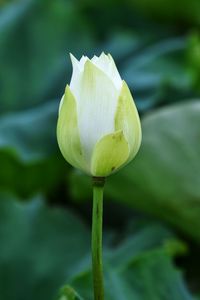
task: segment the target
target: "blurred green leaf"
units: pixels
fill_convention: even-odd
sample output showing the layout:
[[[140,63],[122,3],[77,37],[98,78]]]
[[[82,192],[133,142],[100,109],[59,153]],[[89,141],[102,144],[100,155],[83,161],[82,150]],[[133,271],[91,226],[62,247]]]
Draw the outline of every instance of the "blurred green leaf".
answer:
[[[1,246],[0,255],[0,292],[2,300],[27,300],[27,296],[31,300],[55,299],[58,289],[66,282],[87,300],[93,299],[92,290],[90,251],[90,232],[73,213],[54,207],[47,207],[39,196],[25,204],[21,204],[10,196],[0,193],[0,242]],[[180,251],[181,242],[177,241],[170,232],[158,224],[154,223],[140,228],[133,234],[129,231],[115,247],[111,244],[104,247],[106,294],[106,299],[115,299],[140,300],[149,299],[168,300],[169,293],[171,300],[179,300],[192,299],[189,295],[181,276],[172,263],[172,256]],[[62,299],[80,299],[74,290],[65,286],[60,295]],[[173,251],[169,251],[169,243],[173,243]]]
[[[6,115],[0,119],[0,149],[8,150],[11,152],[21,160],[25,162],[36,161],[46,158],[57,150],[56,139],[56,132],[57,112],[59,104],[59,101],[53,101],[47,104],[44,104],[41,106],[20,112],[11,113]]]
[[[24,198],[24,199],[39,192],[51,195],[55,199],[55,192],[57,188],[61,183],[65,181],[68,170],[67,163],[58,156],[50,156],[47,158],[40,161],[23,163],[17,158],[7,151],[0,150],[0,161],[1,165],[0,178],[0,191],[4,190],[9,191],[18,195]]]
[[[106,299],[111,300],[119,300],[123,299],[132,300],[142,300],[147,299],[152,300],[156,299],[161,300],[166,300],[170,299],[175,300],[182,300],[186,299],[189,300],[193,299],[184,286],[182,282],[180,274],[175,270],[171,264],[170,259],[158,251],[153,252],[137,258],[122,270],[118,270],[106,266],[105,271],[107,275],[106,278]],[[76,287],[76,289],[81,291],[86,299],[91,300],[93,299],[90,285],[91,277],[89,273],[85,273],[74,279],[71,284]]]
[[[178,27],[182,25],[200,25],[200,21],[199,19],[198,12],[200,9],[200,4],[198,0],[192,0],[189,2],[186,0],[179,0],[175,2],[172,0],[165,1],[159,0],[154,0],[150,2],[145,0],[138,1],[134,0],[129,2],[132,6],[132,9],[139,9],[139,12],[143,13],[147,17],[152,21],[158,21],[163,22],[174,25]]]
[[[108,178],[105,190],[107,196],[115,200],[151,214],[167,221],[193,238],[200,242],[200,233],[198,229],[200,226],[200,171],[199,167],[200,163],[200,144],[199,142],[200,130],[199,122],[200,118],[200,103],[198,100],[184,103],[155,111],[144,117],[142,121],[143,135],[142,145],[138,155],[128,166],[112,177]],[[83,195],[86,199],[86,192],[91,184],[76,171],[71,176],[71,182],[72,194],[76,199],[83,198],[77,187],[81,181],[83,191]]]
[[[111,7],[113,10],[113,18],[112,23],[119,24],[121,17],[121,26],[138,26],[142,27],[144,26],[143,22],[148,20],[151,25],[153,23],[155,26],[155,32],[157,23],[164,30],[164,25],[173,25],[173,29],[178,28],[184,25],[186,28],[200,24],[198,13],[200,8],[200,4],[198,0],[192,0],[189,2],[186,0],[178,0],[175,2],[172,0],[152,0],[151,2],[147,0],[143,0],[139,1],[135,0],[128,0],[124,2],[122,7],[120,0],[103,0],[98,2],[94,2],[91,0],[78,1],[86,4],[84,9],[90,12],[90,17],[92,21],[96,21],[95,25],[99,27],[100,20],[100,16],[107,6],[107,10],[105,13],[105,22],[107,26],[109,22],[110,12]],[[105,29],[104,24],[102,24],[103,29]],[[138,19],[141,20],[139,23]]]
[[[200,131],[199,123],[200,109],[200,101],[193,102],[169,107],[150,114],[143,119],[143,138],[141,150],[135,160],[121,172],[111,179],[108,185],[107,192],[113,199],[117,199],[134,207],[141,209],[168,221],[200,242],[200,233],[198,229],[200,225],[199,221],[200,209],[200,170],[198,166],[200,165],[200,145],[199,141]]]
[[[83,300],[74,290],[74,289],[67,285],[68,286],[65,286],[61,289],[58,297],[57,300]]]
[[[145,111],[153,107],[173,102],[182,100],[182,97],[192,92],[193,82],[184,62],[185,60],[186,42],[186,38],[172,38],[155,42],[155,41],[133,53],[131,57],[124,61],[121,70],[123,77],[131,88],[139,110]]]
[[[120,299],[134,300],[155,299],[168,300],[170,294],[170,299],[175,300],[193,299],[183,284],[180,272],[176,271],[166,250],[165,244],[170,237],[166,231],[158,226],[151,226],[140,231],[133,237],[130,236],[114,249],[109,249],[105,261],[106,261],[104,270],[105,276],[105,289],[106,299],[111,300],[122,300]],[[71,285],[75,287],[86,299],[91,300],[93,299],[91,286],[91,274],[89,270],[79,274],[71,281]]]
[[[197,32],[195,32],[191,34],[188,40],[187,58],[188,60],[188,67],[191,73],[192,79],[193,77],[194,84],[198,90],[199,92],[200,90],[200,75],[199,71],[200,67],[200,34]]]
[[[0,32],[1,36],[0,45],[0,57],[1,61],[0,78],[1,85],[0,90],[1,106],[0,111],[3,112],[17,110],[29,107],[51,98],[61,96],[67,81],[71,72],[71,68],[67,59],[68,52],[82,52],[91,48],[94,44],[91,36],[90,29],[85,22],[83,17],[78,11],[76,5],[73,1],[54,1],[50,0],[46,1],[18,1],[2,8],[0,12],[1,22]],[[79,42],[73,37],[78,36]],[[76,33],[73,29],[76,28]]]
[[[24,197],[27,197],[36,193],[39,191],[49,192],[54,190],[54,188],[64,180],[68,166],[58,151],[58,147],[56,141],[56,126],[58,102],[51,102],[39,107],[34,108],[21,112],[9,114],[0,119],[0,162],[1,166],[0,177],[0,189],[9,190],[14,192]]]
[[[43,204],[42,199],[38,197],[27,204],[21,204],[11,197],[7,195],[1,194],[0,199],[0,243],[1,247],[0,252],[0,291],[1,299],[9,300],[13,299],[20,300],[33,300],[55,299],[58,289],[71,275],[76,270],[76,266],[88,252],[88,248],[90,244],[90,236],[83,223],[74,216],[73,213],[56,208],[49,208]]]

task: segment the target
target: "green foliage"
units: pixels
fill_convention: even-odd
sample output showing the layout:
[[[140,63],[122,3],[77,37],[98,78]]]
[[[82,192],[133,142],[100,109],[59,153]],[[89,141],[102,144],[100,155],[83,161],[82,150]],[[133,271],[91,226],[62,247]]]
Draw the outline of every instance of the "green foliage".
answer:
[[[195,32],[189,37],[187,56],[188,56],[188,66],[192,77],[197,89],[200,90],[200,75],[199,71],[200,67],[200,37],[199,33]]]
[[[57,299],[58,300],[81,300],[82,298],[69,286],[64,286],[60,291],[60,293]]]
[[[26,204],[21,204],[10,196],[1,194],[0,201],[0,242],[1,246],[0,257],[0,292],[2,300],[6,299],[27,300],[27,294],[29,299],[54,299],[60,286],[76,271],[76,266],[82,258],[88,255],[88,249],[90,242],[90,237],[88,231],[80,220],[71,213],[57,208],[50,208],[44,205],[42,197],[37,197]]]
[[[90,48],[93,44],[90,35],[90,31],[81,15],[77,12],[75,4],[71,1],[46,1],[30,0],[28,1],[20,1],[2,8],[1,12],[0,35],[1,33],[0,50],[0,57],[2,57],[0,74],[1,90],[0,88],[1,108],[1,113],[9,110],[26,108],[44,101],[58,96],[58,90],[62,93],[66,81],[69,76],[69,61],[67,62],[67,52],[72,51],[83,51]],[[74,27],[76,27],[76,35],[80,37],[78,45],[74,38]],[[60,82],[60,75],[64,77]]]
[[[105,267],[106,289],[106,299],[110,300],[127,299],[169,299],[169,294],[171,299],[180,300],[187,299],[192,299],[188,292],[182,284],[180,272],[176,271],[171,263],[171,259],[165,246],[170,239],[170,234],[161,227],[152,225],[148,228],[143,228],[132,238],[127,238],[115,249],[108,249],[108,252]],[[89,271],[80,274],[73,279],[71,284],[78,289],[87,300],[93,300],[91,287],[90,283],[91,279],[91,275]]]
[[[35,161],[39,161],[47,157],[57,150],[56,143],[55,145],[56,131],[57,111],[58,105],[55,101],[48,104],[44,104],[35,108],[30,109],[22,112],[17,112],[8,114],[0,119],[0,147],[13,153],[20,160],[24,162]]]
[[[199,130],[200,101],[193,102],[175,106],[155,112],[146,116],[143,120],[143,143],[139,154],[135,161],[110,180],[108,192],[114,198],[149,212],[162,218],[167,220],[180,229],[188,233],[194,238],[200,241],[200,234],[198,229],[200,225],[199,221],[200,207],[199,196],[200,198],[200,186],[199,184],[200,172],[199,168],[200,160],[198,153],[200,153],[200,143],[198,142]],[[117,188],[122,180],[124,183],[122,188]]]
[[[0,194],[0,242],[1,246],[0,257],[0,292],[2,300],[14,299],[18,300],[33,299],[54,299],[59,287],[67,281],[87,300],[93,299],[92,292],[92,283],[90,269],[90,232],[78,218],[68,210],[63,210],[53,207],[47,207],[39,196],[31,200],[26,204],[22,204],[12,197],[5,194]],[[119,242],[114,248],[111,242],[104,247],[106,289],[107,299],[138,299],[162,299],[170,299],[179,300],[192,299],[184,285],[180,272],[176,270],[172,261],[172,256],[185,251],[182,243],[174,239],[173,235],[160,225],[151,223],[147,226],[136,226],[138,230],[134,235],[125,233],[121,239],[117,232]],[[60,292],[59,300],[69,300],[82,299],[69,287],[64,287]]]
[[[13,191],[24,197],[31,195],[39,191],[52,191],[65,176],[67,165],[61,160],[57,154],[56,135],[57,103],[53,102],[39,107],[30,109],[24,112],[16,112],[5,116],[0,119],[0,162],[3,172],[0,172],[0,186],[4,189]]]

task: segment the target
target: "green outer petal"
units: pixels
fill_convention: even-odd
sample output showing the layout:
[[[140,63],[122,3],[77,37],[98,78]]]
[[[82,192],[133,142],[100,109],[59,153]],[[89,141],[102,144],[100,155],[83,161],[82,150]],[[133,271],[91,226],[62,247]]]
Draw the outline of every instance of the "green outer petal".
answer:
[[[82,170],[89,173],[89,168],[88,168],[84,158],[83,153],[81,146],[79,132],[78,127],[77,116],[76,101],[68,85],[65,92],[60,108],[57,126],[57,138],[60,150],[65,159],[73,166]]]
[[[130,151],[129,158],[127,162],[127,163],[132,160],[137,153],[140,147],[141,143],[142,135],[140,119],[138,113],[138,112],[131,94],[129,89],[125,81],[123,81],[121,92],[118,100],[118,104],[115,117],[115,130],[122,130],[128,143]]]
[[[109,175],[114,172],[126,162],[129,156],[129,147],[127,142],[122,131],[121,130],[116,132],[106,135],[99,140],[95,146],[92,157],[91,170],[92,175],[95,176],[104,177]]]

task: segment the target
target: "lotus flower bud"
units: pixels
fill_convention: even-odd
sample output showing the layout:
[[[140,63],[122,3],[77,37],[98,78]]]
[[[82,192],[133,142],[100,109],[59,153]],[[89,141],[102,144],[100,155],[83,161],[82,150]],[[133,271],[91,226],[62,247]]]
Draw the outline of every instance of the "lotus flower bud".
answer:
[[[141,128],[140,121],[137,110],[127,84],[121,78],[119,74],[114,61],[110,54],[106,55],[103,52],[99,57],[95,56],[91,59],[83,55],[79,62],[75,57],[71,55],[71,59],[73,67],[73,71],[70,85],[67,85],[63,96],[60,103],[57,130],[57,138],[60,149],[65,159],[73,166],[81,170],[90,175],[98,177],[104,177],[109,175],[128,163],[134,158],[138,151],[141,143]]]

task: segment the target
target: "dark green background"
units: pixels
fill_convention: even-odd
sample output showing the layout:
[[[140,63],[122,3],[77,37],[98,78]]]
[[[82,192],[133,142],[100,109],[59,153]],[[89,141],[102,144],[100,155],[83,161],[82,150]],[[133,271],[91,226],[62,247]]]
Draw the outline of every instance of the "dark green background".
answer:
[[[66,84],[70,81],[72,69],[69,57],[69,51],[79,58],[84,54],[90,57],[103,51],[112,54],[122,77],[128,84],[132,92],[142,120],[143,138],[141,149],[134,161],[117,174],[107,179],[105,191],[104,212],[104,263],[106,300],[199,300],[200,287],[200,125],[200,0],[164,0],[89,1],[40,0],[2,1],[0,3],[0,300],[54,300],[93,299],[92,290],[90,251],[90,239],[92,192],[90,179],[68,165],[59,152],[56,140],[56,126],[58,106]]]

